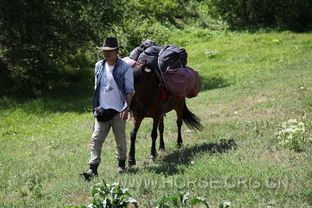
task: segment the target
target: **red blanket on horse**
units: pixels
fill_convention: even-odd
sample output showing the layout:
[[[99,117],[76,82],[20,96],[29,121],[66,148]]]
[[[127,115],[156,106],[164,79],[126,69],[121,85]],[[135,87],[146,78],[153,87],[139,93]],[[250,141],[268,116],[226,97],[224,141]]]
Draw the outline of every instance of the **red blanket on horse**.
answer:
[[[195,97],[197,96],[200,90],[200,79],[197,71],[187,66],[186,67],[174,69],[167,69],[163,74],[164,79],[170,92],[171,92],[173,96],[178,97],[186,97],[190,98]]]

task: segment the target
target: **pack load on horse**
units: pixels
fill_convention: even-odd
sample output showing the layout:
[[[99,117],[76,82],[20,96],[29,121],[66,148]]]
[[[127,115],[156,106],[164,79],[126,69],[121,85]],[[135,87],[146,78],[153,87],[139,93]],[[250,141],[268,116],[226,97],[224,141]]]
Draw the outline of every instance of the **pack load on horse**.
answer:
[[[134,126],[130,135],[130,149],[128,161],[130,166],[136,165],[135,154],[135,143],[137,132],[143,119],[147,117],[153,118],[153,128],[151,134],[152,142],[150,159],[156,159],[157,153],[156,149],[157,129],[158,128],[160,137],[159,150],[164,150],[165,146],[163,138],[164,122],[164,117],[166,113],[172,110],[176,110],[178,131],[177,145],[181,146],[183,142],[182,138],[181,129],[183,121],[190,129],[199,130],[203,128],[199,117],[192,113],[188,108],[185,101],[186,97],[196,97],[200,88],[200,80],[197,72],[186,65],[187,61],[187,54],[185,50],[173,45],[163,46],[157,46],[155,41],[147,40],[131,52],[130,56],[122,59],[132,66],[134,75],[134,84],[136,92],[132,100],[130,108],[133,116]],[[164,96],[164,88],[166,92],[166,96]],[[156,65],[156,60],[158,64]]]
[[[150,46],[143,51],[138,58],[137,62],[140,63],[144,64],[145,63],[152,69],[159,70],[158,63],[159,54],[160,52],[163,48],[160,46]]]
[[[165,72],[166,71],[169,69],[173,69],[182,68],[186,66],[187,62],[187,57],[188,55],[185,49],[183,48],[178,47],[174,45],[167,45],[160,51],[158,61],[158,65],[161,71]]]
[[[188,55],[185,49],[171,44],[164,46],[158,46],[156,42],[151,40],[146,40],[139,46],[134,49],[130,54],[130,56],[124,59],[127,63],[133,66],[136,62],[140,64],[145,64],[151,69],[156,71],[161,82],[165,82],[164,83],[169,94],[176,97],[196,97],[199,92],[200,88],[200,79],[197,71],[187,66],[187,59]]]
[[[155,46],[158,44],[154,41],[150,40],[145,40],[143,43],[131,51],[130,55],[129,57],[133,60],[137,61],[141,53],[146,49],[151,46]]]

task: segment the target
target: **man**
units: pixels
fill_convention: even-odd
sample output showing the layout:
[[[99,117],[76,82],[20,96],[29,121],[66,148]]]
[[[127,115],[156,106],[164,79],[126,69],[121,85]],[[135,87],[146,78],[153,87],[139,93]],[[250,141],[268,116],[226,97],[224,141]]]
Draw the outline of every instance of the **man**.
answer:
[[[127,149],[126,144],[125,123],[128,117],[129,109],[134,92],[133,75],[132,68],[125,62],[118,58],[118,50],[119,48],[117,38],[111,37],[105,39],[103,47],[96,47],[103,51],[104,59],[96,63],[95,70],[95,93],[93,99],[93,110],[96,117],[92,136],[91,147],[91,158],[89,162],[89,170],[80,174],[80,175],[84,176],[85,180],[89,180],[93,177],[98,175],[98,167],[101,161],[101,153],[102,145],[112,126],[117,146],[118,172],[121,173],[125,171],[125,165]],[[99,114],[104,113],[104,121],[100,119]],[[117,112],[112,114],[107,112]],[[111,116],[113,118],[105,118]]]

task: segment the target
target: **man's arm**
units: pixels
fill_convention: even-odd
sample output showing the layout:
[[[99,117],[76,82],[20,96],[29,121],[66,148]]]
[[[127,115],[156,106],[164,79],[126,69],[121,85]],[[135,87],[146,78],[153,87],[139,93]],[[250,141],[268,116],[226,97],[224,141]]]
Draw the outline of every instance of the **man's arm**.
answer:
[[[132,94],[127,94],[127,103],[128,105],[126,109],[129,111],[130,111],[130,108],[133,96],[135,95],[131,93]]]
[[[127,94],[127,106],[128,104],[127,108],[123,109],[125,110],[121,112],[120,116],[122,120],[127,120],[128,118],[128,114],[130,111],[130,107],[132,99],[134,94],[130,93],[131,94]]]
[[[133,72],[131,67],[129,65],[129,67],[126,72],[124,76],[125,82],[125,87],[127,98],[127,107],[120,115],[123,120],[127,120],[128,118],[128,112],[129,114],[132,99],[135,93],[134,86]]]
[[[134,95],[135,91],[134,86],[134,82],[133,71],[131,67],[129,66],[124,75],[125,88],[125,92],[127,95],[130,94]],[[128,99],[127,101],[129,101]]]

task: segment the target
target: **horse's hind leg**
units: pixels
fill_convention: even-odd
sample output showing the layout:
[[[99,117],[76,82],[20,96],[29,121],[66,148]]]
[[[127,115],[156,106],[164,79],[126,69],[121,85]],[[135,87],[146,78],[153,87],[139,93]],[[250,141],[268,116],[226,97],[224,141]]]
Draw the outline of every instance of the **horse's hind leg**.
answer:
[[[178,134],[177,143],[178,147],[181,147],[183,143],[181,131],[182,123],[183,123],[181,118],[181,120],[178,119],[177,122],[178,130]]]
[[[164,127],[164,119],[163,114],[160,118],[158,126],[160,137],[159,151],[161,151],[161,152],[165,150],[165,146],[163,137]]]
[[[157,155],[156,147],[157,131],[157,127],[159,122],[159,118],[153,118],[153,128],[151,134],[152,141],[151,152],[150,158],[153,162],[156,159]]]
[[[135,154],[135,144],[137,132],[143,119],[143,117],[134,117],[134,126],[130,134],[130,149],[128,163],[129,167],[136,165]]]

